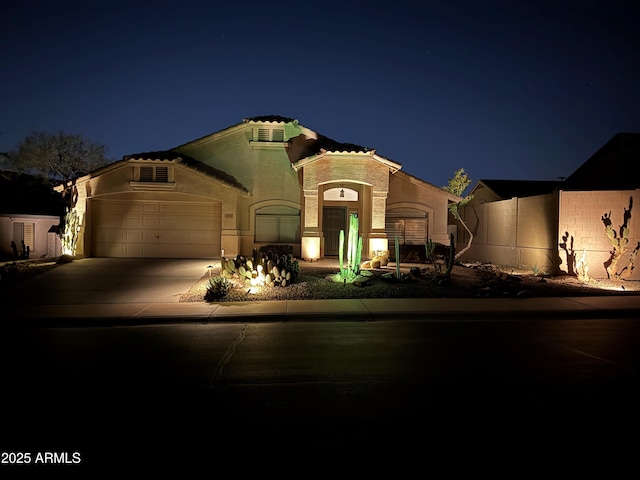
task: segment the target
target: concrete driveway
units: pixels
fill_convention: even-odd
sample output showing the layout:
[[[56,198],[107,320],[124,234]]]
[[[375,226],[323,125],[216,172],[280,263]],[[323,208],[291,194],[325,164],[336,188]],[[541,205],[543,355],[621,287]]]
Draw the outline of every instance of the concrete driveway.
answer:
[[[62,265],[35,277],[3,293],[3,304],[24,305],[77,305],[143,303],[178,303],[181,294],[185,293],[208,271],[207,267],[218,260],[196,259],[154,259],[84,258]]]

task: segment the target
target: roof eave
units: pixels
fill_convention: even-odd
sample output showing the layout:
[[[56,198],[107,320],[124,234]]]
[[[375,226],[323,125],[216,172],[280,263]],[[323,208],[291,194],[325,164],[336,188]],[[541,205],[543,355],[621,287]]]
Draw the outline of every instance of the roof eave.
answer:
[[[292,168],[296,171],[308,165],[329,155],[336,156],[351,156],[356,155],[369,157],[383,164],[389,168],[392,173],[395,173],[401,169],[402,165],[376,154],[375,150],[365,152],[351,151],[336,151],[321,149],[319,153],[304,158],[296,162],[292,163]]]

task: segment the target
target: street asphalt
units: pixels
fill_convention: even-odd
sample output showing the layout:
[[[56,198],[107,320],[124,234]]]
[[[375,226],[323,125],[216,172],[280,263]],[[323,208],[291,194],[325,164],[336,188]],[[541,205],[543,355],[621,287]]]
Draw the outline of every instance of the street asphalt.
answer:
[[[197,259],[139,259],[85,258],[61,265],[2,292],[0,296],[5,324],[43,326],[84,326],[195,322],[311,321],[316,320],[353,321],[401,320],[406,319],[439,321],[512,320],[554,317],[558,319],[579,318],[640,318],[640,294],[583,297],[505,298],[447,298],[300,300],[207,303],[203,302],[180,302],[180,297],[204,275],[217,260]],[[324,264],[316,263],[304,267],[327,266],[328,259]]]

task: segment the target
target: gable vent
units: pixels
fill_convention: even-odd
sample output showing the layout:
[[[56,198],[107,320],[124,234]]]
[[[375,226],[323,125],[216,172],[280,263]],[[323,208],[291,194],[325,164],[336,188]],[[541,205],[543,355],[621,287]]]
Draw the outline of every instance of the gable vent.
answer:
[[[140,169],[140,182],[152,182],[153,180],[153,167],[149,166],[141,166]]]
[[[259,128],[258,131],[258,141],[269,141],[270,139],[270,130],[265,128]]]
[[[284,140],[284,130],[282,129],[274,129],[273,132],[272,141],[277,142],[283,142]]]
[[[158,182],[167,182],[169,181],[168,176],[168,167],[164,166],[157,166],[155,170],[155,181]]]

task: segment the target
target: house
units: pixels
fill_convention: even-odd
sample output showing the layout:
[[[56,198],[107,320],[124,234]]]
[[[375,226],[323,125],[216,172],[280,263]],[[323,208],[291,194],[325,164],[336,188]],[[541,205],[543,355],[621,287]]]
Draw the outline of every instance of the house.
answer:
[[[56,257],[60,255],[60,242],[57,232],[63,210],[61,199],[42,181],[36,177],[26,174],[9,171],[0,171],[0,259],[4,261],[28,257],[32,259],[44,257]]]
[[[359,221],[359,233],[363,240],[363,259],[392,247],[396,234],[404,244],[424,244],[427,237],[441,243],[448,242],[448,203],[458,201],[459,197],[402,171],[402,166],[366,147],[334,141],[300,124],[294,119],[277,116],[246,118],[240,123],[165,151],[135,154],[99,169],[69,184],[76,198],[75,209],[80,220],[75,254],[81,256],[114,257],[209,257],[249,255],[258,247],[287,246],[296,257],[311,260],[338,255],[340,230],[347,230],[350,214],[357,214]]]
[[[576,264],[586,262],[589,268],[588,275],[593,278],[606,278],[612,276],[611,261],[614,250],[622,254],[620,268],[629,265],[634,251],[640,250],[640,225],[633,205],[637,201],[640,187],[640,134],[619,133],[611,139],[564,181],[534,181],[480,180],[472,190],[473,200],[462,209],[462,218],[474,234],[472,247],[462,256],[462,260],[487,262],[530,270],[539,269],[548,273],[576,274]],[[622,252],[617,243],[621,236],[628,242]],[[616,236],[610,239],[606,226],[610,224]],[[640,278],[637,269],[629,278]]]

